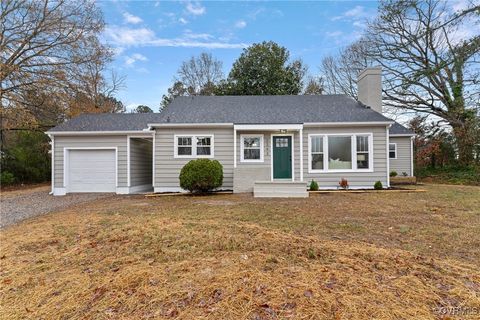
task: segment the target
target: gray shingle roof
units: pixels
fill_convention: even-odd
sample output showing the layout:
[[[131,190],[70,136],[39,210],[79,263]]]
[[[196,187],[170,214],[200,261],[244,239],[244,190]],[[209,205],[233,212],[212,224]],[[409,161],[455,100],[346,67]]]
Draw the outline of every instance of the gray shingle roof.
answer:
[[[162,121],[168,121],[172,123],[224,123],[247,124],[291,124],[311,122],[361,122],[390,121],[386,117],[368,108],[346,95],[290,95],[288,96],[205,96],[179,97],[175,99],[162,114]]]
[[[224,123],[247,124],[296,124],[317,122],[321,123],[330,122],[375,122],[392,121],[386,117],[345,95],[298,95],[296,96],[210,96],[178,97],[161,113],[131,114],[83,114],[53,128],[48,132],[77,131],[139,131],[147,128],[147,124],[156,123]],[[398,124],[393,125],[395,132],[404,133],[405,128]]]
[[[414,132],[408,129],[402,125],[397,122],[395,122],[390,128],[389,132],[392,136],[392,134],[399,135],[399,134],[404,135],[414,135]]]

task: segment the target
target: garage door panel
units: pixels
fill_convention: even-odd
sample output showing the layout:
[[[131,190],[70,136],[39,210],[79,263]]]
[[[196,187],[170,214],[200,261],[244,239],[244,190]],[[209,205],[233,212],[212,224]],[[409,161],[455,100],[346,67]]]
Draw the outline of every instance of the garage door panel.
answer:
[[[116,171],[115,150],[69,150],[68,161],[68,173],[67,192],[115,192],[116,186]]]

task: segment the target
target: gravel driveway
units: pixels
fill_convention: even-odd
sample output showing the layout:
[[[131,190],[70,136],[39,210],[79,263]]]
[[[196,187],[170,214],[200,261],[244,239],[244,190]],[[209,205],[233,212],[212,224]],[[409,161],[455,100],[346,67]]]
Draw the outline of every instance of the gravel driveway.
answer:
[[[2,192],[0,197],[1,201],[0,210],[0,228],[4,227],[29,218],[50,212],[67,208],[74,205],[91,201],[101,198],[110,197],[114,194],[83,193],[81,194],[72,194],[56,197],[49,195],[50,189],[49,185],[41,187],[27,190]]]

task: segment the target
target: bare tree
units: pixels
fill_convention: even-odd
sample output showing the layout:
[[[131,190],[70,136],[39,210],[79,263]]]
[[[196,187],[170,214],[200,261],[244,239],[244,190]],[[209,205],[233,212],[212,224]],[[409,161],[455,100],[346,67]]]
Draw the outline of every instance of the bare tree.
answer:
[[[308,80],[303,92],[304,95],[320,95],[324,93],[324,79],[321,77],[310,77]]]
[[[222,62],[216,59],[210,53],[202,53],[197,57],[191,57],[188,61],[184,61],[177,72],[177,77],[176,81],[180,81],[187,88],[190,95],[208,95],[213,94],[213,90],[216,84],[217,84],[222,80],[224,76],[222,68],[223,67]]]
[[[386,1],[380,5],[378,18],[369,24],[364,45],[368,56],[384,69],[384,104],[397,108],[435,116],[451,126],[456,139],[460,161],[464,164],[471,163],[473,158],[474,137],[480,133],[473,131],[479,115],[480,89],[480,34],[467,32],[471,26],[479,23],[480,7],[471,2],[469,6],[460,12],[453,12],[448,2],[437,0],[418,1],[414,0]]]
[[[66,0],[2,0],[0,6],[0,98],[2,106],[2,126],[7,122],[9,127],[30,127],[43,124],[36,116],[38,110],[44,108],[56,113],[58,108],[67,110],[72,97],[79,92],[94,99],[102,95],[111,96],[108,92],[115,90],[110,84],[107,85],[103,75],[105,65],[111,58],[111,52],[98,40],[104,25],[102,14],[93,1],[87,0],[70,1]],[[89,82],[91,86],[86,86],[84,82]],[[113,86],[118,87],[119,81]]]

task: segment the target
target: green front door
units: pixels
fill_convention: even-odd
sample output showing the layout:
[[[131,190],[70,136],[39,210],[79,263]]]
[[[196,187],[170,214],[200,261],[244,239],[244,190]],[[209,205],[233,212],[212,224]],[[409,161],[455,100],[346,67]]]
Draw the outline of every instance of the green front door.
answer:
[[[292,153],[291,149],[292,137],[290,136],[273,136],[273,147],[272,145],[273,153],[273,179],[292,179]]]

